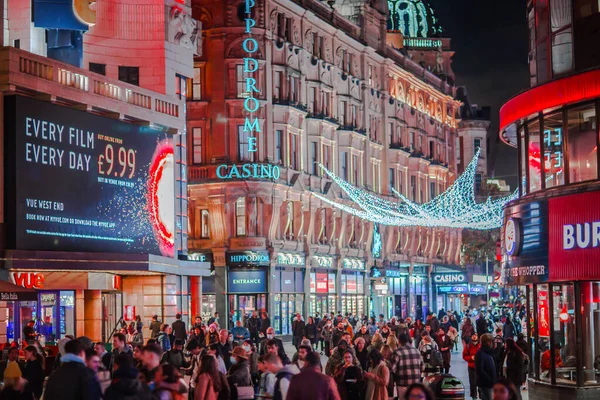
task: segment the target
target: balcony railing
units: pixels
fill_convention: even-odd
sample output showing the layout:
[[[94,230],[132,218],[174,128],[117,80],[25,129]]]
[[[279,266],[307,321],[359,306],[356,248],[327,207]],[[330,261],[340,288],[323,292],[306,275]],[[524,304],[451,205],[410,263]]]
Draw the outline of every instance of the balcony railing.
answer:
[[[5,91],[37,92],[47,94],[51,96],[60,97],[61,101],[88,105],[97,109],[112,113],[117,112],[133,119],[147,121],[175,129],[182,129],[185,124],[183,112],[183,101],[170,96],[158,93],[114,79],[66,64],[22,50],[11,47],[0,47],[0,83]]]

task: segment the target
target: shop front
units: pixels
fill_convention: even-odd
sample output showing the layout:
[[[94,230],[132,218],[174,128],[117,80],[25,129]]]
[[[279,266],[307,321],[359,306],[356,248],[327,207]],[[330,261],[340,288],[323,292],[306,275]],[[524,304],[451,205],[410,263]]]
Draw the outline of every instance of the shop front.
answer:
[[[410,310],[409,315],[419,319],[424,319],[430,308],[428,301],[429,301],[429,283],[427,266],[414,266],[413,271],[409,279],[409,298]]]
[[[188,254],[187,259],[191,261],[204,262],[210,263],[211,275],[203,278],[201,284],[202,291],[200,305],[200,312],[199,314],[206,323],[213,316],[216,311],[216,299],[215,278],[212,252],[196,252]]]
[[[268,286],[269,276],[270,256],[268,251],[244,251],[242,252],[228,252],[226,256],[227,264],[227,296],[229,311],[229,329],[233,328],[239,319],[244,325],[247,319],[251,316],[254,311],[260,312],[265,311],[269,312],[268,305]]]
[[[600,200],[600,191],[590,191],[586,193],[561,195],[536,201],[517,200],[506,207],[502,235],[502,280],[509,285],[516,286],[525,294],[527,309],[529,354],[531,361],[529,375],[530,399],[600,398],[600,246],[600,208],[596,207]]]
[[[279,253],[277,256],[277,265],[271,278],[273,287],[271,292],[274,297],[274,309],[272,312],[272,320],[274,329],[278,335],[292,335],[292,321],[295,315],[299,313],[306,319],[304,315],[304,298],[305,294],[304,290],[305,268],[306,259],[304,255],[293,253]]]
[[[335,266],[334,258],[329,256],[314,256],[312,263],[313,267],[311,270],[309,279],[310,301],[309,314],[314,316],[317,312],[321,316],[325,313],[336,313],[339,311],[337,301],[338,297],[336,287],[337,273]]]
[[[409,271],[408,267],[402,267],[398,266],[394,268],[391,266],[386,269],[385,273],[388,287],[388,296],[386,297],[387,305],[387,313],[386,318],[399,317],[405,318],[408,317],[408,289]]]
[[[437,293],[435,305],[438,312],[442,309],[447,310],[461,310],[463,307],[464,299],[469,293],[469,288],[467,274],[464,272],[453,270],[443,267],[436,266],[434,274],[432,276],[433,293]]]
[[[342,315],[353,314],[360,316],[366,314],[365,295],[365,264],[364,260],[357,258],[343,258],[341,262],[342,269],[340,278],[341,291],[340,289],[341,297],[340,295],[341,302],[340,309]]]

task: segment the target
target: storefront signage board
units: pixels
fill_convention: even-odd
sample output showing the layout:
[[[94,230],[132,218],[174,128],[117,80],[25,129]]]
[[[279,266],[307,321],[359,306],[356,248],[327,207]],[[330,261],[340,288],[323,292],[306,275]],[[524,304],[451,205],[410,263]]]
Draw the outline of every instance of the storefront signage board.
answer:
[[[363,260],[355,258],[346,258],[342,260],[342,264],[343,268],[349,269],[364,270],[365,268],[365,263]]]
[[[548,248],[549,235],[548,212],[548,201],[536,201],[528,203],[518,204],[505,208],[504,223],[501,230],[502,246],[502,279],[505,283],[513,285],[544,282],[548,281],[549,271]],[[506,243],[506,231],[507,227],[512,230],[511,226],[520,232],[519,238],[509,234],[514,243]],[[513,249],[513,255],[508,253],[508,249]]]
[[[449,284],[466,283],[467,279],[466,274],[462,273],[444,273],[440,274],[434,274],[433,279],[434,283],[438,285]]]
[[[575,280],[596,279],[600,274],[600,206],[600,191],[559,197],[548,200],[549,204],[549,227],[550,231],[549,252],[549,261],[550,265],[549,276],[551,280]]]
[[[548,291],[544,290],[538,290],[538,332],[540,337],[549,337],[550,335],[549,307],[548,298]]]
[[[267,271],[263,270],[246,270],[242,271],[228,271],[228,293],[265,293],[267,288],[266,282],[267,278]]]
[[[174,253],[174,231],[175,219],[174,198],[176,166],[172,140],[167,132],[136,124],[131,124],[46,102],[19,96],[8,96],[5,102],[6,128],[5,136],[7,175],[7,192],[13,196],[6,213],[15,216],[9,221],[9,230],[15,233],[10,245],[19,250],[76,251],[107,253],[145,253],[172,257]]]
[[[279,253],[277,256],[277,265],[304,267],[306,262],[305,256],[299,254],[289,253]]]
[[[226,257],[227,265],[231,267],[232,266],[238,267],[251,266],[270,266],[270,256],[268,251],[246,251],[244,252],[228,252]]]
[[[334,266],[334,262],[333,257],[325,256],[314,256],[314,259],[317,267],[327,268],[331,268]]]

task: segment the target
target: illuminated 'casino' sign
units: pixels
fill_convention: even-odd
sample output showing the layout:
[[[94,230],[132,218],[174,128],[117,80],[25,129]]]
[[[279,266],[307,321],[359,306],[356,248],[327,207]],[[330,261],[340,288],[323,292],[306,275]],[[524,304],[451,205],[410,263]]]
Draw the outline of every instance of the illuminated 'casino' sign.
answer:
[[[248,35],[242,42],[242,49],[248,54],[243,60],[244,86],[244,101],[243,106],[247,114],[244,123],[243,132],[247,137],[246,152],[253,154],[258,151],[257,134],[261,132],[259,120],[254,116],[260,107],[260,103],[256,96],[260,91],[257,87],[257,80],[251,75],[258,71],[259,67],[259,63],[254,54],[258,52],[259,48],[258,41],[251,36],[251,29],[256,26],[256,22],[252,17],[251,13],[253,8],[256,4],[256,0],[245,0],[245,29],[244,33]],[[253,164],[233,165],[229,165],[223,164],[218,167],[216,172],[218,179],[272,179],[277,180],[280,176],[280,170],[278,166],[252,163]]]

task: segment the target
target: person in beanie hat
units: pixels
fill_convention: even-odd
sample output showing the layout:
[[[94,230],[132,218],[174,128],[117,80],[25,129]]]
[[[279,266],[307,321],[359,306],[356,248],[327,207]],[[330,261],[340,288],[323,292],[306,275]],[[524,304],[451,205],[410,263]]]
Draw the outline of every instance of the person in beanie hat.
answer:
[[[231,400],[237,400],[237,387],[245,387],[252,386],[252,382],[251,378],[247,352],[242,346],[236,346],[233,350],[230,357],[231,366],[226,377],[231,390]]]

